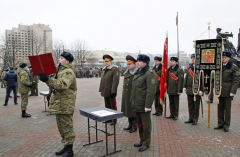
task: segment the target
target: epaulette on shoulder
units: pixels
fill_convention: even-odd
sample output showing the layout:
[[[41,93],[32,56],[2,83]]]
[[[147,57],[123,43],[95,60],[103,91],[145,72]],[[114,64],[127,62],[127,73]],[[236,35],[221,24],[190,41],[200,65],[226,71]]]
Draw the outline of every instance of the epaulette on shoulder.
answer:
[[[118,68],[120,66],[114,65],[112,66]]]

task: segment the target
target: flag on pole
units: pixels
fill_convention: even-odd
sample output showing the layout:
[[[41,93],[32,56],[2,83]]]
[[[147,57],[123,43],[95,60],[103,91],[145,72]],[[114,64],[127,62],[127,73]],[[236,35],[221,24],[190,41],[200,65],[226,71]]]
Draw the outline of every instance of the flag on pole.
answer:
[[[168,64],[168,35],[167,33],[166,38],[164,45],[163,57],[162,68],[161,75],[160,90],[160,102],[163,107],[165,103],[165,99],[167,94],[167,74],[168,66],[167,68]]]
[[[178,15],[177,13],[176,20],[176,27],[178,24]]]

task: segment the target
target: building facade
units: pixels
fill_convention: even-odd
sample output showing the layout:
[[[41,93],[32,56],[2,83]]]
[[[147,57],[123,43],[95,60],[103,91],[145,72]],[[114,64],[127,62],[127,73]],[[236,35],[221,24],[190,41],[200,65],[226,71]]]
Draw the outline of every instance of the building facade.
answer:
[[[28,56],[31,55],[35,55],[47,53],[52,52],[52,30],[53,29],[49,28],[49,25],[39,24],[34,24],[29,26],[20,24],[19,23],[18,28],[12,28],[12,30],[5,30],[5,51],[9,56],[11,58],[15,58],[16,61],[24,61],[28,62]]]

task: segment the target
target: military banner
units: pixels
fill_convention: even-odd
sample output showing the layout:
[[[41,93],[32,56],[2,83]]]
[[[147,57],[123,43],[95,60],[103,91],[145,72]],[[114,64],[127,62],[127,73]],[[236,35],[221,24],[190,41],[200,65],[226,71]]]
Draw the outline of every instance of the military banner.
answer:
[[[195,56],[196,56],[194,72],[193,88],[193,92],[196,96],[200,91],[200,87],[201,85],[204,92],[208,97],[212,91],[211,91],[213,84],[214,86],[216,95],[220,97],[221,91],[221,83],[222,77],[221,79],[222,67],[222,51],[224,50],[223,41],[222,39],[210,39],[208,40],[200,40],[194,41],[195,43]]]

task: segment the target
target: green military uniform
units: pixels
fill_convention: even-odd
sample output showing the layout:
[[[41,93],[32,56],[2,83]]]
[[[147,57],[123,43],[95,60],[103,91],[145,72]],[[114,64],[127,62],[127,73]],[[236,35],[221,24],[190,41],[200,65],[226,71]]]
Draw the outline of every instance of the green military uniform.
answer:
[[[198,122],[199,114],[200,101],[201,97],[199,95],[195,95],[195,97],[193,93],[193,87],[192,89],[193,84],[194,70],[193,64],[192,63],[186,73],[186,75],[184,81],[183,87],[186,88],[187,99],[188,101],[189,116],[189,120],[184,123],[187,123]],[[196,98],[196,101],[194,101],[194,97]]]
[[[34,76],[33,72],[34,71],[30,70],[30,79],[32,86],[31,90],[31,94],[29,95],[31,95],[34,96],[32,95],[38,96],[38,84],[39,80],[38,82],[38,76]]]
[[[31,88],[30,87],[31,84],[29,79],[28,70],[23,68],[19,68],[18,73],[18,86],[19,92],[21,95],[21,109],[22,111],[26,111],[27,110],[28,100],[28,93],[29,93]]]
[[[46,83],[50,88],[55,90],[54,91],[50,98],[48,112],[51,113],[56,114],[57,125],[61,136],[62,138],[62,142],[66,145],[72,145],[75,139],[75,135],[73,127],[73,121],[72,119],[75,107],[77,90],[76,79],[76,77],[72,69],[72,65],[70,62],[69,64],[65,64],[60,66],[57,77],[57,79],[53,78],[49,78]]]
[[[131,96],[130,100],[131,104],[131,107],[134,112],[136,112],[139,128],[140,144],[143,146],[149,146],[151,142],[151,112],[145,112],[145,108],[151,108],[155,97],[157,80],[155,75],[148,65],[147,65],[142,69],[137,71],[134,76],[132,84]]]
[[[138,68],[135,66],[134,68],[129,70],[127,69],[123,74],[124,78],[123,85],[122,97],[121,112],[125,113],[124,114],[124,116],[128,117],[128,120],[129,124],[127,128],[124,128],[124,130],[130,130],[129,133],[135,132],[137,129],[137,123],[136,112],[132,111],[131,106],[130,99],[131,95],[132,83],[134,75]],[[135,64],[136,61],[132,56],[128,55],[125,57],[129,64]]]
[[[155,102],[154,100],[155,104],[155,108],[156,112],[154,115],[158,115],[156,114],[162,115],[163,111],[163,108],[161,104],[160,103],[160,80],[158,80],[157,83],[155,97]],[[157,79],[159,77],[161,77],[162,64],[161,63],[158,67],[154,66],[153,71],[155,71],[155,75],[158,75]]]
[[[171,67],[168,69],[167,82],[167,92],[169,96],[170,107],[170,111],[171,115],[167,118],[175,118],[175,120],[177,120],[179,111],[179,94],[182,93],[184,77],[184,73],[182,69],[180,68],[178,64],[174,67],[175,68]],[[175,75],[176,78],[171,77],[170,74],[173,75],[171,74]]]
[[[230,128],[231,114],[231,106],[232,96],[230,96],[230,93],[235,94],[236,94],[238,86],[239,80],[239,74],[238,67],[231,61],[229,61],[222,69],[222,85],[221,94],[219,98],[218,111],[218,127]]]
[[[7,84],[7,83],[4,79],[4,77],[6,73],[6,71],[4,70],[1,75],[2,82],[1,86],[2,88],[6,88]]]
[[[156,91],[157,80],[155,75],[152,70],[148,70],[150,69],[148,65],[141,70],[138,70],[134,76],[132,86],[131,97],[130,99],[131,103],[131,107],[134,112],[136,112],[139,129],[140,143],[144,146],[149,146],[151,142],[151,112],[145,112],[145,108],[152,108],[152,104],[154,100]]]

